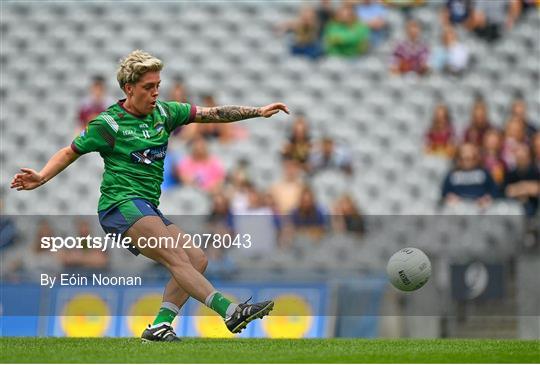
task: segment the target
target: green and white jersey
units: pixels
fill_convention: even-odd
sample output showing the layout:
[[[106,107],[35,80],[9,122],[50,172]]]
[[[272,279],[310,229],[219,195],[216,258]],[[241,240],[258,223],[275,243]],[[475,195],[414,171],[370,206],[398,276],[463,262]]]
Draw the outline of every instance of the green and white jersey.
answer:
[[[134,198],[143,198],[158,206],[163,178],[164,164],[170,134],[178,127],[192,122],[195,117],[196,107],[189,104],[158,101],[153,112],[145,117],[138,117],[131,114],[123,108],[123,99],[96,117],[79,136],[75,138],[71,145],[72,149],[78,154],[83,154],[95,151],[99,152],[104,161],[105,168],[100,189],[101,195],[98,206],[98,211],[102,211]]]

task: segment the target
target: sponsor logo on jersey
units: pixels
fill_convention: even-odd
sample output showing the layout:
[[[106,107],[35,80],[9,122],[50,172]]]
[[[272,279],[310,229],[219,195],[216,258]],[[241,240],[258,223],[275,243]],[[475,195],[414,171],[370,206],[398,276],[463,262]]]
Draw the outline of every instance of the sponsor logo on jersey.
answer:
[[[131,158],[133,163],[151,164],[155,161],[164,159],[166,155],[167,148],[167,144],[162,144],[164,145],[149,148],[131,153]]]
[[[143,129],[145,128],[149,128],[148,124],[144,123],[140,123],[142,124],[139,124],[139,128]]]
[[[125,136],[129,136],[134,134],[135,132],[134,130],[130,129],[126,129],[122,131],[122,134]]]

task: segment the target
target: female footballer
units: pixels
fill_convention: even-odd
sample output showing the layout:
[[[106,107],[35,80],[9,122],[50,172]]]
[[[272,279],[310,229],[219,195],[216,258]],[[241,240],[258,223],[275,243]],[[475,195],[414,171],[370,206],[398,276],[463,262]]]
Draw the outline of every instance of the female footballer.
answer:
[[[141,238],[160,237],[177,237],[182,232],[164,216],[158,208],[163,176],[163,166],[169,137],[176,128],[191,123],[228,123],[256,117],[270,117],[281,110],[289,114],[287,106],[279,102],[262,107],[224,106],[207,108],[186,104],[158,100],[162,61],[143,51],[137,49],[121,61],[117,73],[117,80],[126,97],[110,107],[90,122],[85,130],[69,146],[57,151],[40,172],[24,167],[12,180],[11,187],[20,190],[32,190],[48,182],[82,155],[91,152],[99,152],[104,161],[105,168],[100,189],[101,193],[98,209],[100,223],[105,232],[119,234],[130,237],[134,245],[130,250],[137,255],[139,253],[165,266],[172,275],[164,290],[163,302],[155,321],[142,334],[143,341],[179,341],[170,324],[190,296],[203,303],[223,317],[227,328],[234,333],[239,333],[250,321],[265,316],[272,310],[274,305],[272,301],[250,304],[245,303],[239,304],[233,303],[217,291],[203,275],[208,261],[200,248],[177,248],[167,247],[149,248],[137,244]]]

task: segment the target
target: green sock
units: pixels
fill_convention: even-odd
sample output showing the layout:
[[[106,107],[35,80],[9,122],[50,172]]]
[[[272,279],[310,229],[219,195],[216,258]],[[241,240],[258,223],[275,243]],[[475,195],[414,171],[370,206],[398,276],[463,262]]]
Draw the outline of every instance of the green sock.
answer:
[[[175,304],[167,302],[163,302],[158,314],[155,319],[152,325],[154,326],[165,322],[171,324],[178,313],[179,309]]]
[[[212,292],[205,301],[205,304],[224,318],[231,315],[234,311],[236,309],[236,305],[226,298],[219,292]]]

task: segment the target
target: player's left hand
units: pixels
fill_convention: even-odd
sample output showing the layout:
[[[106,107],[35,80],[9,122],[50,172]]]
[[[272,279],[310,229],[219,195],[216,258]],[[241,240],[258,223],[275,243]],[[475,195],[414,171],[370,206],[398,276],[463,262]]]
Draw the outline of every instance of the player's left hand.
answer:
[[[281,103],[274,103],[270,104],[260,108],[260,113],[261,117],[269,118],[270,117],[277,113],[281,110],[288,114],[290,113],[288,108],[285,104]]]

